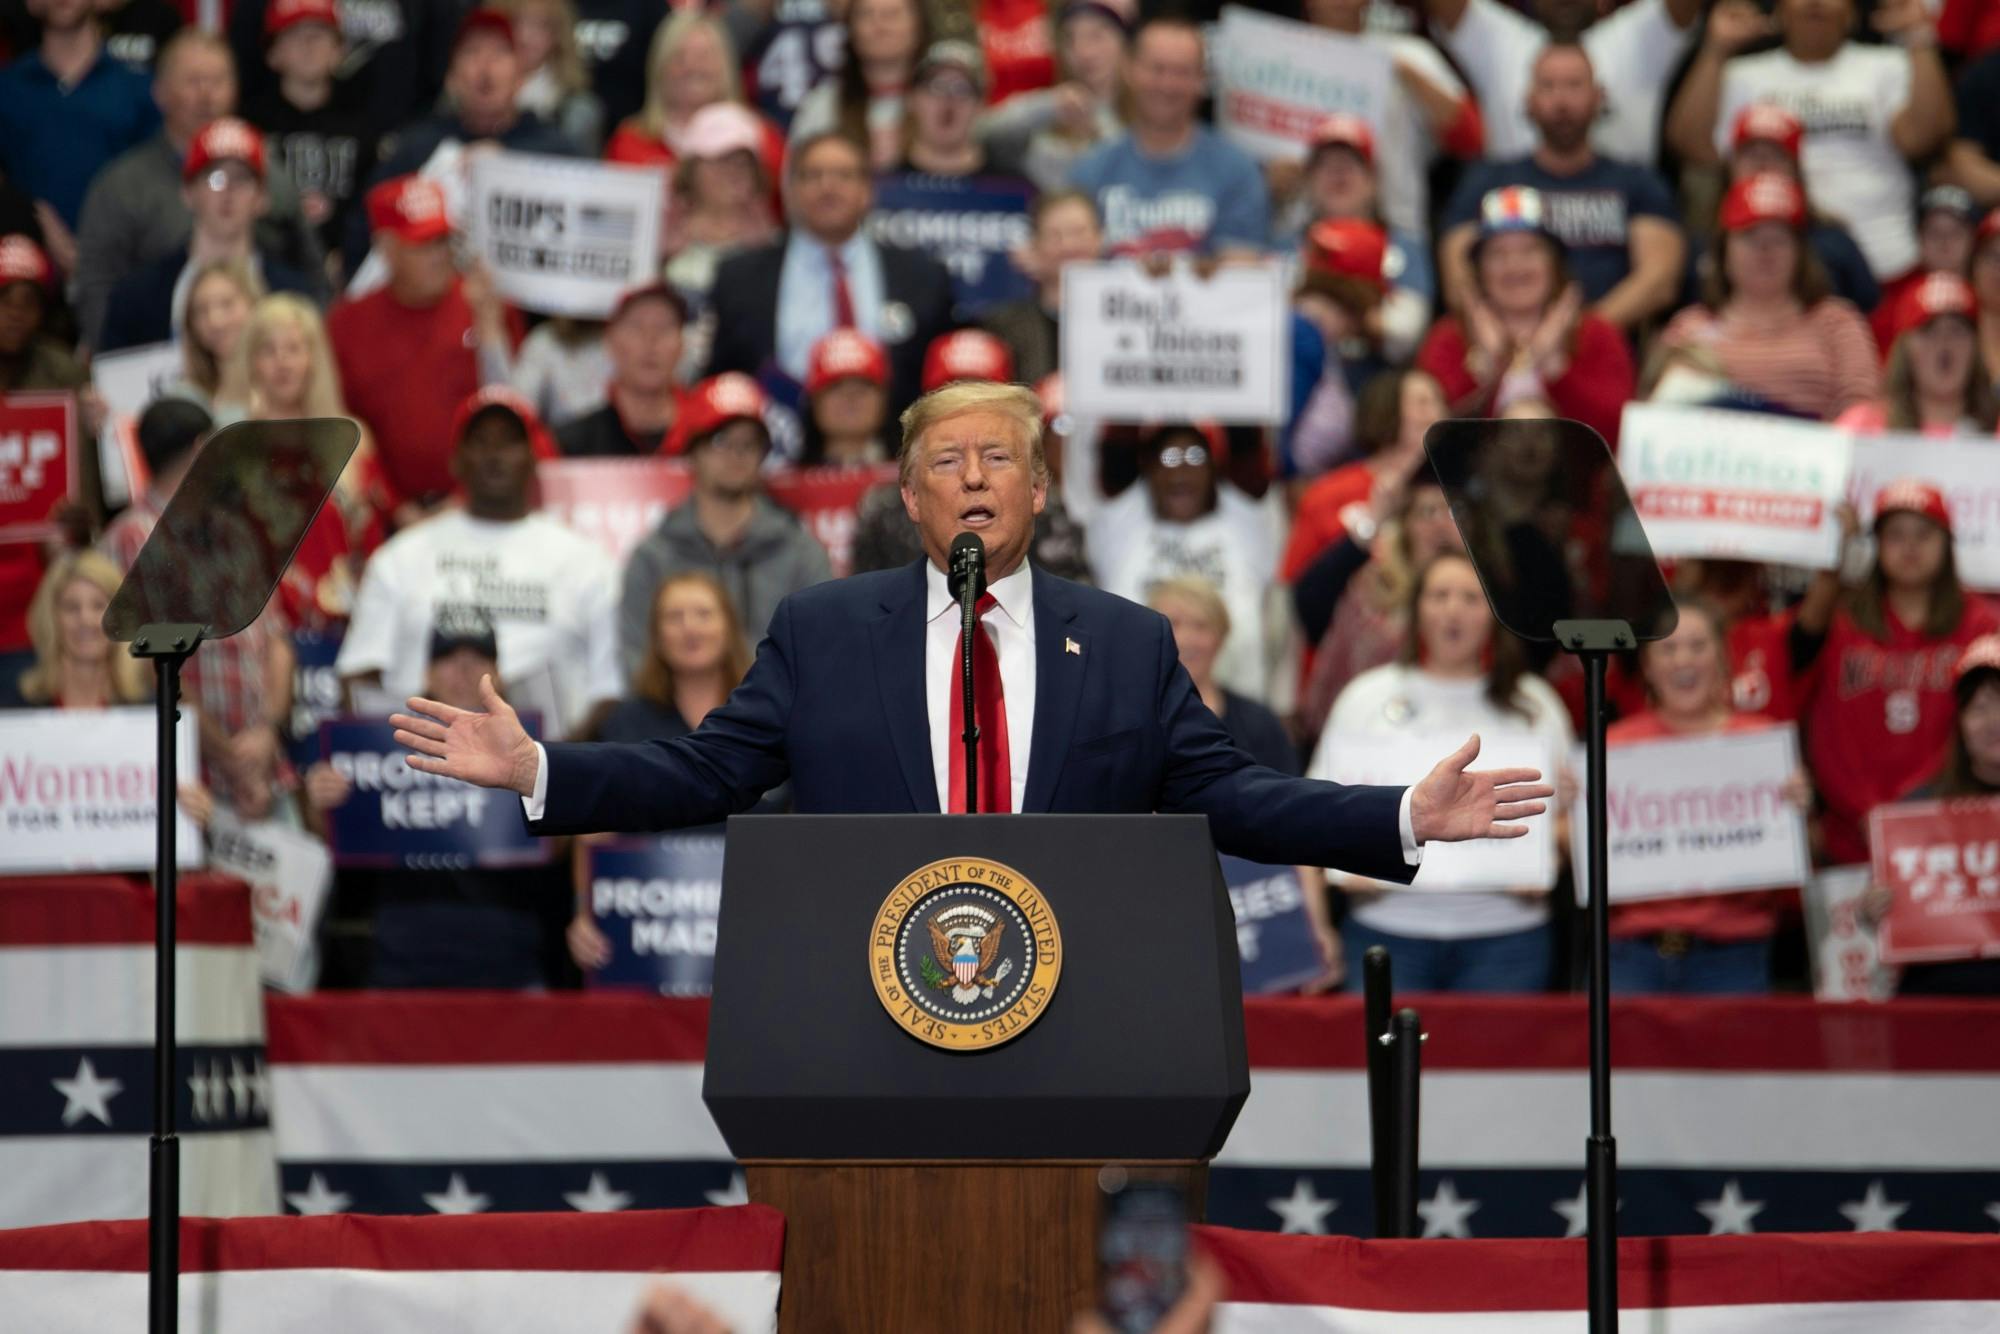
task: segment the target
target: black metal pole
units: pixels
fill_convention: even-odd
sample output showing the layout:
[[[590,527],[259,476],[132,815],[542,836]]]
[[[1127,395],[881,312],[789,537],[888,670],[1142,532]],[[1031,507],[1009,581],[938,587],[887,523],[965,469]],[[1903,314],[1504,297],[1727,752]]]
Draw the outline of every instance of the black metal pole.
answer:
[[[979,633],[975,594],[969,579],[961,592],[961,681],[964,724],[962,733],[966,813],[976,813],[978,809],[977,746],[979,737],[975,699],[974,634]]]
[[[172,1334],[177,1329],[179,1258],[179,1146],[176,1130],[177,1059],[175,950],[177,919],[177,726],[182,656],[166,652],[154,658],[156,674],[156,770],[157,774],[155,996],[156,1024],[153,1067],[154,1123],[150,1144],[149,1217],[149,1334]]]
[[[1392,1235],[1406,1238],[1418,1236],[1417,1213],[1419,1154],[1419,1112],[1422,1034],[1419,1012],[1406,1007],[1394,1014],[1391,1049],[1394,1072],[1395,1120],[1396,1129],[1393,1200],[1395,1231]]]
[[[1393,1169],[1397,1126],[1392,1095],[1390,1019],[1393,989],[1390,953],[1384,946],[1371,946],[1363,953],[1364,1034],[1371,1137],[1371,1191],[1373,1199],[1375,1235],[1379,1238],[1399,1235],[1395,1227],[1390,1176]]]
[[[1587,815],[1588,824],[1589,982],[1590,1133],[1586,1149],[1588,1305],[1590,1334],[1616,1334],[1617,1318],[1616,1144],[1612,1132],[1609,982],[1608,867],[1606,772],[1606,713],[1605,690],[1608,655],[1601,650],[1581,653],[1586,671]]]

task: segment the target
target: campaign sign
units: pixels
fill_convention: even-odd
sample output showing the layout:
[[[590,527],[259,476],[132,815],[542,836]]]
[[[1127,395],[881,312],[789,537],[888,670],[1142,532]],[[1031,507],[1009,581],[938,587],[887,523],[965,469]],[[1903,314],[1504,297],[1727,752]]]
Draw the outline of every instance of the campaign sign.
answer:
[[[1296,867],[1267,865],[1232,856],[1218,856],[1235,918],[1242,984],[1245,995],[1289,992],[1322,976],[1326,971],[1306,908],[1304,883]]]
[[[1558,870],[1553,812],[1526,821],[1530,833],[1513,839],[1486,839],[1426,845],[1415,877],[1408,890],[1450,892],[1540,889],[1553,888]],[[1421,780],[1440,759],[1455,752],[1466,741],[1463,733],[1385,733],[1334,733],[1322,739],[1326,764],[1316,755],[1311,776],[1343,783],[1409,786]],[[1477,769],[1533,768],[1548,776],[1557,773],[1558,758],[1539,736],[1519,733],[1483,735]],[[1336,872],[1331,873],[1339,883],[1373,885]]]
[[[1358,115],[1380,130],[1389,93],[1390,67],[1378,50],[1358,38],[1234,5],[1223,6],[1214,41],[1217,122],[1224,135],[1258,160],[1303,160],[1315,127],[1331,112]]]
[[[1896,991],[1897,970],[1882,963],[1876,925],[1862,910],[1863,901],[1873,882],[1867,866],[1828,867],[1803,885],[1802,901],[1815,999],[1826,1001],[1880,1001],[1890,999]]]
[[[20,393],[0,395],[0,542],[38,542],[60,532],[52,517],[55,508],[76,489],[77,473],[75,398],[70,393]]]
[[[711,991],[725,841],[720,825],[655,837],[620,839],[588,846],[590,906],[594,920],[610,944],[611,960],[591,975],[592,985],[646,987],[667,995],[707,995]]]
[[[1635,742],[1608,749],[1607,821],[1609,840],[1609,902],[1799,886],[1811,871],[1803,813],[1786,795],[1787,782],[1800,767],[1795,729],[1785,724],[1755,731]],[[1588,820],[1572,820],[1573,864],[1588,866]],[[1577,877],[1578,902],[1587,901],[1587,882]]]
[[[184,374],[183,352],[177,343],[166,342],[92,355],[90,368],[93,385],[108,409],[99,441],[100,476],[106,503],[120,507],[145,488],[149,480],[136,441],[136,418]]]
[[[666,512],[692,492],[692,476],[684,460],[655,457],[628,459],[581,458],[544,460],[536,466],[543,511],[599,544],[622,565],[634,547],[656,527]]]
[[[1661,557],[1727,558],[1831,569],[1838,564],[1840,537],[1837,507],[1847,494],[1853,444],[1845,434],[1823,426],[1761,414],[1629,402],[1623,412],[1618,465],[1654,553]]]
[[[897,481],[899,473],[896,463],[884,463],[864,468],[825,467],[781,469],[765,476],[765,487],[774,502],[793,513],[827,551],[833,575],[839,579],[852,571],[852,548],[858,524],[857,508],[862,497],[876,486]]]
[[[1894,965],[2000,955],[2000,798],[1975,798],[1905,803],[1876,807],[1869,816],[1874,881],[1889,890],[1892,902],[1878,930],[1883,960]]]
[[[529,311],[591,319],[606,318],[622,291],[659,273],[660,232],[666,178],[660,169],[497,151],[478,155],[472,162],[469,231],[503,298]]]
[[[1111,421],[1203,421],[1276,425],[1286,420],[1289,391],[1289,314],[1280,267],[1274,264],[1228,266],[1202,278],[1183,260],[1162,277],[1151,276],[1139,262],[1125,261],[1068,265],[1063,272],[1060,358],[1067,412]]]
[[[331,886],[332,862],[325,844],[303,831],[268,820],[246,824],[227,808],[218,808],[209,826],[211,867],[239,877],[250,885],[254,935],[263,982],[279,990],[294,994],[312,991],[319,970],[315,934]]]
[[[1030,182],[1012,177],[948,177],[905,171],[879,177],[868,225],[875,240],[927,252],[950,269],[959,310],[968,318],[976,318],[990,308],[1031,295],[1034,287],[1012,262],[1011,253],[1029,242],[1032,230],[1028,214],[1035,192]]]
[[[798,107],[810,90],[840,71],[845,61],[846,30],[825,0],[778,0],[742,57],[745,92],[757,109],[785,129]]]
[[[349,799],[329,812],[329,835],[336,867],[427,869],[519,866],[546,862],[548,854],[544,841],[527,833],[516,793],[485,789],[412,768],[405,761],[409,752],[393,740],[393,729],[386,719],[343,717],[323,721],[320,731],[321,756],[351,782]],[[541,737],[539,715],[524,713],[520,719],[531,737]]]
[[[336,663],[342,636],[303,629],[293,632],[294,665],[291,714],[287,731],[287,752],[293,767],[302,771],[319,758],[319,731],[321,722],[342,712],[342,691]]]
[[[155,866],[157,782],[155,712],[149,705],[90,710],[21,710],[0,712],[0,874],[101,871],[149,871]],[[177,768],[182,782],[195,782],[198,776],[197,725],[192,709],[183,708],[176,732]],[[177,865],[185,869],[202,865],[201,831],[177,808]]]
[[[1865,531],[1874,522],[1874,500],[1884,486],[1904,478],[1922,478],[1940,487],[1951,512],[1955,561],[1960,579],[1970,586],[1983,591],[2000,591],[2000,466],[1996,466],[1995,444],[1992,440],[1962,437],[1945,439],[1916,435],[1887,435],[1854,438],[1850,493]]]

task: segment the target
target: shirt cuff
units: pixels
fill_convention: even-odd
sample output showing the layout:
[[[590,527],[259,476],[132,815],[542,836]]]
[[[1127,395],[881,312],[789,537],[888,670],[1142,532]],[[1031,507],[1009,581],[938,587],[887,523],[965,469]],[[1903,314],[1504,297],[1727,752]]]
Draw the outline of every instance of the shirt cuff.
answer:
[[[548,776],[548,763],[545,747],[539,742],[533,742],[538,758],[533,794],[521,799],[525,818],[531,822],[540,821],[545,815]],[[1403,821],[1406,858],[1410,858],[1411,839],[1409,834],[1408,799],[1406,792]]]
[[[1404,861],[1408,865],[1420,865],[1423,851],[1414,834],[1412,811],[1412,798],[1413,788],[1405,788],[1399,803],[1399,830]],[[542,789],[542,780],[538,777],[537,793],[539,798]]]

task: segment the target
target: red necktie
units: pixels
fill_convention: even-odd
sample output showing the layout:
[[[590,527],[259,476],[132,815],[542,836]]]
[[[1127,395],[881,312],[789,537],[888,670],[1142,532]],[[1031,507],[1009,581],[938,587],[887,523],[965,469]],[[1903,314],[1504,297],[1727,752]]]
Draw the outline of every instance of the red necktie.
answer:
[[[1011,812],[1011,778],[1008,735],[1003,689],[996,649],[991,636],[982,629],[974,641],[975,709],[980,734],[978,752],[978,810],[987,813]],[[949,808],[952,813],[966,812],[965,775],[963,759],[964,706],[960,670],[964,639],[961,631],[951,658],[950,721]],[[985,593],[976,602],[976,612],[982,618],[998,605],[991,593]]]
[[[843,258],[838,251],[829,249],[827,253],[829,266],[832,274],[832,293],[835,328],[856,328],[854,308]]]

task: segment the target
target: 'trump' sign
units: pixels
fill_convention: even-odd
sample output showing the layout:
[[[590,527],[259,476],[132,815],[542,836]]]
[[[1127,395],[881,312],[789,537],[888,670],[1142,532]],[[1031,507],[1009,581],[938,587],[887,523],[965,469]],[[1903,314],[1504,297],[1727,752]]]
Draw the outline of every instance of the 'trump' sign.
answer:
[[[1890,891],[1892,903],[1879,931],[1883,960],[1895,964],[2000,955],[2000,797],[1906,803],[1875,808],[1869,821],[1875,880]]]

